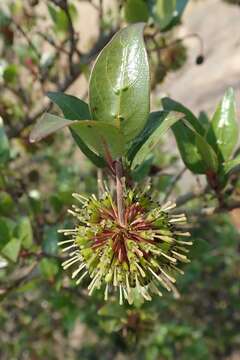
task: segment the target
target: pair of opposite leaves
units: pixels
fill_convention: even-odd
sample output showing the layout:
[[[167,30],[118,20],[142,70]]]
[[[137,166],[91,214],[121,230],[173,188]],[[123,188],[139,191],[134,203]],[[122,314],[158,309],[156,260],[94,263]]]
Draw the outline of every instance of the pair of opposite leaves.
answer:
[[[35,126],[30,135],[30,141],[34,142],[40,140],[54,132],[67,126],[71,128],[72,132],[77,136],[91,149],[99,155],[105,157],[107,148],[113,159],[117,158],[125,153],[131,142],[145,126],[149,113],[150,92],[149,69],[147,54],[143,38],[143,34],[144,24],[139,23],[120,30],[100,53],[92,70],[89,87],[89,112],[87,104],[80,100],[76,113],[76,118],[66,116],[66,111],[64,112],[65,118],[61,118],[51,114],[45,114]],[[64,101],[70,103],[63,106],[59,96],[57,100],[57,93],[50,93],[49,95],[52,100],[56,102],[61,109],[67,106],[71,107],[70,97],[65,96]]]

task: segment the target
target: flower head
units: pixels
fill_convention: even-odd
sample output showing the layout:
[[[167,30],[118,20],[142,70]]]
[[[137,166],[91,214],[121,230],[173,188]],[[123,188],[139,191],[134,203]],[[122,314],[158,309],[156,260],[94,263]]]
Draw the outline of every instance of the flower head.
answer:
[[[60,230],[66,235],[72,237],[59,245],[67,245],[62,251],[70,251],[70,258],[63,263],[63,269],[74,267],[72,278],[76,279],[78,285],[86,276],[90,277],[90,282],[88,288],[90,296],[95,289],[100,289],[103,285],[105,288],[104,297],[106,301],[110,292],[118,289],[120,305],[125,298],[131,305],[133,301],[133,296],[136,291],[146,300],[151,300],[151,294],[157,294],[162,296],[159,285],[178,296],[178,292],[174,285],[175,281],[174,274],[184,272],[177,266],[182,262],[189,262],[186,255],[188,251],[187,246],[193,243],[181,240],[181,237],[191,235],[180,228],[187,222],[184,214],[170,216],[169,211],[176,206],[169,202],[162,206],[151,200],[149,196],[144,193],[138,193],[133,190],[125,190],[123,199],[124,205],[124,224],[120,223],[116,203],[110,192],[106,191],[99,200],[93,194],[89,199],[77,194],[72,194],[81,204],[80,208],[74,206],[69,212],[77,218],[78,224],[76,228],[71,230]]]

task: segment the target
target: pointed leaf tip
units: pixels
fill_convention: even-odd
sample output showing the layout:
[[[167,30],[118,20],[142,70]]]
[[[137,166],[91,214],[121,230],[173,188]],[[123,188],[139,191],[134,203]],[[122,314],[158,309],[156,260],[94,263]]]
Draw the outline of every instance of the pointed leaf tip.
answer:
[[[57,131],[65,127],[69,126],[78,122],[78,120],[69,121],[69,120],[47,113],[45,113],[37,122],[30,134],[29,139],[30,142],[33,143],[37,142]]]
[[[150,93],[150,80],[148,59],[143,37],[144,23],[136,23],[119,31],[103,49],[99,55],[96,61],[91,74],[89,88],[89,96],[92,118],[120,128],[124,135],[125,142],[128,143],[141,131],[145,124],[149,115]]]

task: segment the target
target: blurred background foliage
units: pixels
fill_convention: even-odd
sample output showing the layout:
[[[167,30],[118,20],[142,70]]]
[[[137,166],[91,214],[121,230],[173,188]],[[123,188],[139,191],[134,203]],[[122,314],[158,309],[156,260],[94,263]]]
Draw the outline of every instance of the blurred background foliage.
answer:
[[[153,1],[110,1],[108,5],[104,1],[52,0],[5,0],[0,3],[0,271],[0,358],[4,360],[73,359],[93,360],[130,359],[154,360],[177,359],[186,360],[225,359],[233,353],[240,360],[240,314],[239,291],[240,266],[239,255],[239,233],[229,214],[218,214],[209,217],[202,214],[191,213],[191,209],[206,206],[211,199],[201,192],[203,185],[198,182],[199,193],[185,203],[192,220],[192,231],[194,242],[191,252],[192,263],[187,266],[185,276],[179,279],[180,300],[174,300],[169,294],[148,304],[139,302],[136,307],[120,306],[113,302],[105,303],[99,293],[89,298],[83,287],[76,287],[66,272],[61,269],[62,256],[57,244],[61,237],[56,230],[73,226],[66,211],[73,202],[72,191],[89,194],[97,191],[97,171],[79,151],[67,131],[60,132],[38,144],[30,144],[28,138],[31,127],[40,116],[54,105],[47,102],[45,92],[53,90],[81,94],[82,98],[87,97],[85,84],[88,80],[92,61],[117,30],[127,24],[139,21],[148,21],[145,36],[151,66],[153,98],[154,91],[169,73],[181,69],[189,56],[183,40],[178,34],[181,27],[181,16],[188,1],[169,1],[169,6],[161,13],[161,1],[157,4]],[[148,173],[152,177],[153,189],[163,199],[172,193],[176,196],[185,194],[186,184],[178,183],[184,170],[178,174],[179,156],[166,150],[163,139],[153,155],[149,156],[141,172],[134,175],[138,182]],[[87,11],[94,11],[96,16],[96,38],[88,40],[86,47],[81,46],[82,33],[78,31],[79,21],[79,5],[84,2],[89,4]],[[204,59],[202,40],[194,33],[199,43],[199,54],[195,62],[200,65]],[[239,177],[233,177],[235,193],[240,196]],[[70,88],[80,77],[81,84],[74,88]],[[88,19],[85,19],[85,32],[88,33]],[[239,1],[227,1],[238,5]]]

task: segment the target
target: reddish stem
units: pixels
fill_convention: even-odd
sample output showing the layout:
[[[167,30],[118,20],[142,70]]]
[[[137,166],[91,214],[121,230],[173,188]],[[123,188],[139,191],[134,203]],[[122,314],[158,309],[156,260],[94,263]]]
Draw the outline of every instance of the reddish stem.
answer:
[[[124,227],[125,226],[124,215],[124,211],[123,192],[123,183],[122,185],[123,170],[121,161],[117,160],[118,161],[115,161],[116,182],[116,189],[117,201],[118,217],[120,225]]]

